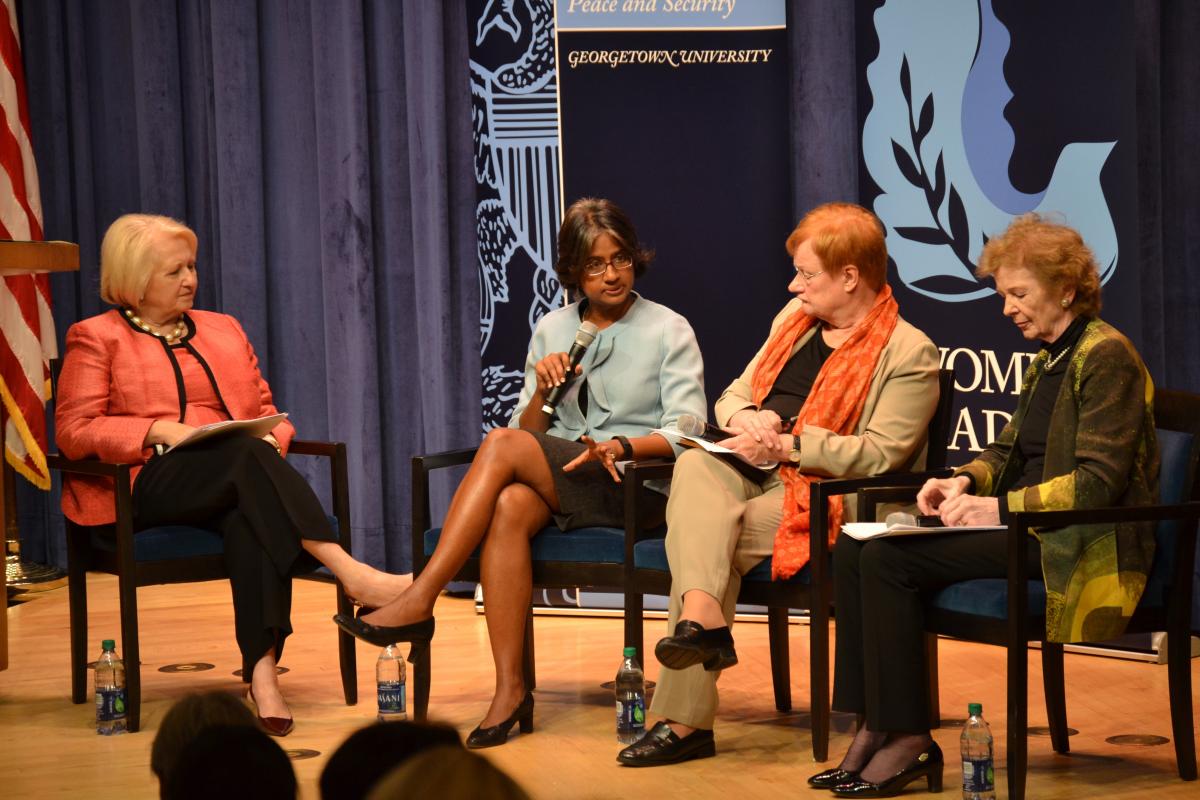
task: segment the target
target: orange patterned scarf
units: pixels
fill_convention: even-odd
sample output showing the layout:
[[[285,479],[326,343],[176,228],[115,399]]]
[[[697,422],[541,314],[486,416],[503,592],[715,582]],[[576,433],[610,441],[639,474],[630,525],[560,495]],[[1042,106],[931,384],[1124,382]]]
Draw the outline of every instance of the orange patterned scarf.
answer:
[[[853,330],[844,343],[833,351],[819,372],[792,432],[797,435],[809,424],[841,435],[850,435],[860,419],[876,363],[898,320],[898,305],[886,283],[868,314]],[[808,563],[810,555],[810,476],[799,472],[795,465],[780,465],[780,476],[785,486],[782,522],[775,536],[772,565],[772,579],[788,579]],[[769,342],[751,380],[755,406],[761,405],[787,361],[791,358],[794,345],[818,320],[799,309],[783,323]],[[829,521],[829,544],[833,544],[840,529],[843,516],[842,496],[830,498]]]

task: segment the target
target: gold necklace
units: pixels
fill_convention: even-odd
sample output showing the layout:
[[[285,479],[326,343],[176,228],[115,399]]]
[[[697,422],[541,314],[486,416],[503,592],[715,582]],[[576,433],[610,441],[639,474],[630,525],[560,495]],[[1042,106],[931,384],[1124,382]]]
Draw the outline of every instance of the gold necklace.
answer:
[[[183,316],[178,319],[170,333],[164,334],[158,332],[145,322],[130,309],[125,309],[124,314],[133,324],[141,330],[153,336],[164,339],[168,344],[173,343],[181,338],[186,332],[187,328]]]

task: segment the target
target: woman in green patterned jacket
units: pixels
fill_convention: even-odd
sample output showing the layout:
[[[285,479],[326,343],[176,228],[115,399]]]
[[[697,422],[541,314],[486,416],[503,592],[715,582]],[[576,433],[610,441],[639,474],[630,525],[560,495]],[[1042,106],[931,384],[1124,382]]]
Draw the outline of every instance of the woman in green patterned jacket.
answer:
[[[1159,459],[1153,419],[1153,383],[1140,357],[1126,336],[1099,319],[1101,286],[1094,255],[1075,230],[1030,213],[1014,220],[1004,234],[985,245],[977,275],[993,278],[1006,315],[1029,341],[1041,340],[1042,347],[1025,373],[1017,410],[996,441],[948,479],[929,480],[920,491],[917,504],[923,514],[938,514],[947,526],[1004,525],[1010,512],[1148,505],[1157,501]],[[919,776],[940,790],[943,756],[929,734],[927,691],[923,677],[923,603],[928,594],[960,580],[1005,576],[1008,569],[1005,530],[858,542],[843,535],[834,549],[837,637],[833,709],[866,715],[842,764],[810,778],[810,785],[833,789],[835,796],[888,797]],[[1047,639],[1057,642],[1098,641],[1120,636],[1142,593],[1155,549],[1152,523],[1066,527],[1029,536],[1025,553],[1031,574],[1044,575],[1047,595]]]

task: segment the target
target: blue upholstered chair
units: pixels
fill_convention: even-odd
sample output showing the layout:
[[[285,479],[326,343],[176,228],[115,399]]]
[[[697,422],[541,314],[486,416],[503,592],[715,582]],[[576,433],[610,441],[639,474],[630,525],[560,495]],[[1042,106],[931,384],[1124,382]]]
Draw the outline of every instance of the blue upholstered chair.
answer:
[[[628,464],[623,478],[625,528],[591,527],[563,532],[552,524],[531,538],[532,576],[534,586],[546,588],[590,588],[624,592],[625,600],[624,646],[633,646],[642,655],[642,595],[625,591],[626,583],[625,563],[631,561],[634,544],[644,537],[663,538],[666,529],[643,530],[638,526],[639,512],[637,487],[646,481],[669,478],[674,465],[672,460],[654,459]],[[414,576],[420,574],[436,546],[442,529],[431,525],[430,476],[436,470],[469,464],[474,457],[476,448],[415,456],[412,461],[413,499],[412,547]],[[414,665],[412,677],[414,719],[421,720],[426,717],[431,680],[428,647]],[[533,627],[531,613],[526,620],[523,669],[526,685],[531,691],[536,686]],[[479,582],[480,566],[477,554],[470,557],[455,577],[456,581]]]
[[[832,602],[831,559],[827,542],[828,520],[828,500],[833,497],[855,494],[865,487],[903,484],[917,487],[928,478],[945,475],[946,445],[949,439],[953,394],[953,370],[944,369],[939,372],[939,403],[928,430],[927,470],[920,473],[816,481],[811,484],[810,563],[788,581],[771,580],[772,558],[766,558],[743,576],[738,602],[766,607],[773,687],[776,706],[782,713],[792,710],[788,629],[790,609],[807,609],[809,614],[810,723],[814,760],[827,760],[830,717],[828,613]],[[634,544],[631,573],[627,581],[627,609],[631,607],[628,595],[637,593],[636,605],[640,613],[642,594],[669,594],[671,581],[663,537],[644,538]]]
[[[140,655],[136,589],[141,586],[222,579],[228,577],[223,562],[223,543],[220,535],[207,529],[182,526],[163,526],[134,533],[130,465],[71,459],[52,453],[47,460],[51,468],[62,472],[111,478],[115,483],[116,524],[101,526],[80,526],[67,519],[69,609],[71,632],[71,673],[72,701],[78,704],[87,701],[88,626],[86,572],[96,571],[117,575],[120,606],[121,642],[126,678],[127,719],[130,732],[140,728]],[[341,443],[292,440],[288,456],[319,456],[329,460],[334,515],[330,519],[337,529],[341,545],[350,552],[350,521],[346,447]],[[357,702],[356,656],[353,637],[339,630],[339,658],[345,702],[351,705]],[[352,614],[352,606],[339,583],[337,587],[337,611],[344,614]]]
[[[1195,553],[1200,501],[1200,395],[1156,389],[1155,414],[1161,461],[1160,505],[1132,508],[1014,514],[1009,525],[1009,577],[971,580],[953,584],[932,596],[925,612],[930,660],[930,697],[935,709],[938,690],[936,666],[936,634],[1008,647],[1008,700],[1007,742],[1009,798],[1024,798],[1027,766],[1028,686],[1027,648],[1030,641],[1041,642],[1043,678],[1052,746],[1056,753],[1069,752],[1063,670],[1063,645],[1044,641],[1046,596],[1041,576],[1028,577],[1022,544],[1032,528],[1054,528],[1062,525],[1157,519],[1155,558],[1148,584],[1128,629],[1130,633],[1163,631],[1167,632],[1169,696],[1178,771],[1184,781],[1197,778],[1193,724],[1190,661],[1190,632],[1200,630],[1200,620],[1192,616]],[[894,500],[894,492],[859,496],[864,519],[874,519],[873,504],[880,499]]]

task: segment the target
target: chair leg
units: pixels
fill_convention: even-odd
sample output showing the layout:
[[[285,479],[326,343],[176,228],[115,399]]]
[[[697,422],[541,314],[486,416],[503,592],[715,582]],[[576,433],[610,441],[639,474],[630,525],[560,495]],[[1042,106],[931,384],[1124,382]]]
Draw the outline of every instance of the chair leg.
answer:
[[[412,664],[413,686],[413,719],[418,722],[425,722],[427,715],[429,702],[431,678],[431,652],[432,642],[427,646],[421,647],[415,653],[410,650],[410,660]]]
[[[79,539],[78,532],[68,529],[67,533],[68,547],[68,579],[71,663],[71,683],[72,701],[77,704],[85,703],[87,697],[87,659],[88,633],[86,569],[87,560],[86,553],[87,548]]]
[[[643,622],[644,610],[643,594],[626,588],[625,595],[625,606],[624,635],[625,647],[634,647],[639,661],[645,668],[647,658],[643,648],[644,644]]]
[[[536,677],[534,643],[533,615],[532,605],[527,615],[524,636],[522,663],[523,677],[527,691],[531,692],[536,689]]]
[[[1068,753],[1070,748],[1066,711],[1063,645],[1059,643],[1043,642],[1041,653],[1044,690],[1049,730],[1054,751],[1061,754]]]
[[[829,607],[820,601],[814,603],[810,613],[810,713],[812,744],[814,760],[818,762],[826,761],[828,757],[829,730],[831,713],[829,683]]]
[[[124,663],[126,687],[127,723],[129,732],[137,732],[140,728],[140,704],[141,696],[140,669],[141,665],[138,629],[138,620],[136,584],[134,575],[124,574],[118,575],[119,598],[122,638],[121,646],[124,656]]]
[[[1007,700],[1008,704],[1007,715],[1008,721],[1007,746],[1009,798],[1013,800],[1024,800],[1028,757],[1027,744],[1027,702],[1028,680],[1027,646],[1022,643],[1016,646],[1010,645],[1007,649]]]
[[[781,712],[790,712],[792,707],[790,680],[790,666],[788,608],[771,608],[767,611],[770,659],[776,708]]]
[[[940,728],[941,720],[939,678],[938,638],[935,633],[925,633],[925,656],[927,676],[929,719],[930,729]]]
[[[1190,656],[1190,631],[1185,627],[1182,631],[1168,633],[1168,672],[1170,707],[1178,771],[1182,780],[1191,781],[1197,779],[1197,768],[1194,730],[1192,721],[1193,707]]]
[[[339,664],[342,681],[344,699],[347,705],[356,705],[358,700],[358,690],[356,648],[354,637],[339,628],[338,635],[338,642]],[[340,582],[336,586],[337,611],[346,616],[353,616],[354,609]]]

